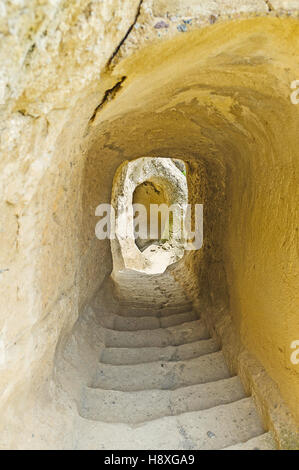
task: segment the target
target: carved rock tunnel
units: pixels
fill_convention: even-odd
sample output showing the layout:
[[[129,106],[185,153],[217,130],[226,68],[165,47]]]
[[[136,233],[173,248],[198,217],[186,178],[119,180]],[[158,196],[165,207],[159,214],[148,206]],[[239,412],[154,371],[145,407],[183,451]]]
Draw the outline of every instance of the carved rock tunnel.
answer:
[[[128,346],[121,333],[127,328],[132,347],[164,348],[165,356],[150,361],[140,380],[147,390],[169,390],[159,370],[165,366],[167,378],[176,381],[168,370],[172,363],[167,357],[170,348],[180,344],[175,338],[181,334],[170,318],[179,315],[192,322],[190,345],[201,339],[206,343],[208,357],[216,357],[221,348],[225,363],[218,365],[225,375],[213,376],[213,366],[209,363],[205,368],[212,373],[209,383],[240,376],[243,393],[236,384],[234,403],[243,403],[259,416],[262,432],[253,421],[248,426],[252,433],[217,440],[209,428],[209,416],[218,411],[225,424],[226,412],[239,414],[245,412],[222,401],[206,404],[210,414],[194,415],[188,428],[184,414],[201,412],[192,408],[192,398],[182,397],[188,405],[175,416],[158,410],[165,397],[144,395],[144,400],[153,404],[150,418],[136,411],[136,423],[145,422],[144,439],[154,446],[155,420],[162,416],[170,441],[161,441],[161,447],[177,443],[178,448],[194,448],[197,442],[191,431],[201,422],[204,430],[203,446],[229,447],[271,431],[277,447],[296,448],[299,392],[298,368],[289,361],[290,346],[298,329],[298,303],[296,265],[298,245],[297,195],[298,145],[298,109],[290,101],[290,83],[298,75],[298,23],[291,18],[255,18],[226,23],[151,45],[123,58],[104,74],[100,85],[80,96],[55,143],[57,154],[39,184],[39,191],[19,218],[24,275],[27,256],[35,252],[34,271],[30,270],[19,296],[26,308],[36,304],[43,313],[36,321],[26,314],[22,320],[28,335],[23,338],[22,354],[17,352],[19,375],[14,378],[7,372],[13,392],[7,391],[7,402],[15,410],[24,390],[34,412],[28,419],[25,429],[38,425],[39,439],[14,444],[23,447],[73,447],[101,447],[103,431],[109,445],[127,447],[124,436],[132,422],[121,417],[116,435],[117,412],[105,394],[95,396],[98,383],[106,391],[111,383],[108,344],[123,348]],[[100,203],[110,203],[113,179],[118,168],[126,161],[134,161],[141,157],[162,157],[184,161],[187,169],[189,202],[204,204],[204,241],[202,249],[185,253],[182,259],[157,276],[133,275],[111,279],[112,257],[109,241],[95,239],[95,209]],[[130,376],[134,362],[129,354],[125,365],[116,353],[110,368],[124,366],[123,372],[118,372],[120,409],[124,409],[123,394],[141,392],[137,378]],[[93,378],[101,352],[105,350],[106,362]],[[196,361],[205,356],[197,355],[188,386],[196,386],[191,377],[199,371]],[[22,426],[14,410],[9,418],[16,430]],[[7,432],[6,448],[16,441],[16,433]],[[26,233],[34,224],[35,241],[29,244]],[[29,282],[37,283],[31,298],[25,291]],[[133,431],[130,443],[138,447],[139,433]],[[90,411],[95,398],[100,405],[91,418]],[[7,219],[11,220],[14,205],[7,204]],[[32,404],[38,394],[43,406]],[[149,337],[156,329],[157,337],[152,343]],[[154,309],[159,313],[157,319],[148,313]],[[40,344],[35,356],[31,352],[36,344]],[[173,397],[170,408],[176,409],[177,403]],[[75,427],[73,416],[82,418]],[[138,329],[149,332],[139,337]],[[180,428],[192,436],[180,435]],[[210,396],[218,395],[215,386]],[[138,409],[138,399],[134,394],[134,402]]]

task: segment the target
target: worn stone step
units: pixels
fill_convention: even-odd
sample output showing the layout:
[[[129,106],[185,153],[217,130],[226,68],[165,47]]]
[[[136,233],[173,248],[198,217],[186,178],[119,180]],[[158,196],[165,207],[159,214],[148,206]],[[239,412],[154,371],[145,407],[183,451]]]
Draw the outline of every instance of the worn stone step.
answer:
[[[166,416],[178,415],[186,412],[203,410],[242,399],[245,395],[242,385],[238,377],[233,377],[227,379],[180,388],[176,390],[152,390],[133,392],[126,392],[110,390],[93,389],[88,387],[85,388],[80,408],[80,415],[88,419],[115,423],[120,422],[136,424]]]
[[[230,374],[224,360],[223,353],[220,351],[215,353],[209,354],[193,359],[185,361],[171,362],[156,362],[132,365],[125,365],[119,366],[115,365],[99,364],[97,372],[92,384],[92,388],[100,388],[108,390],[133,391],[155,389],[173,390],[172,389],[229,378]]]
[[[222,450],[262,450],[260,451],[269,450],[274,450],[278,449],[273,438],[270,432],[261,435],[253,438],[245,442],[236,444],[232,446],[227,447]]]
[[[242,442],[246,442],[255,437],[262,435],[264,431],[254,405],[252,398],[246,398],[233,403],[219,406],[206,410],[187,413],[177,416],[165,417],[137,426],[118,423],[105,423],[78,417],[76,425],[75,448],[85,450],[173,450],[214,450],[226,448]]]
[[[169,316],[158,318],[160,317],[151,317],[147,316],[143,317],[125,317],[111,313],[104,315],[99,315],[98,319],[100,325],[106,328],[115,330],[120,331],[129,331],[148,330],[152,330],[160,328],[164,328],[172,326],[176,326],[184,323],[197,320],[198,318],[197,314],[193,311],[177,314],[173,314]]]
[[[160,328],[153,330],[142,330],[131,332],[117,331],[109,329],[105,329],[105,343],[106,347],[114,347],[127,348],[131,347],[135,348],[140,347],[154,347],[175,346],[196,341],[202,339],[209,339],[209,333],[203,321],[201,320],[197,320],[166,328]]]
[[[105,364],[124,365],[136,364],[159,361],[182,361],[218,351],[219,350],[219,346],[216,340],[212,339],[208,339],[206,340],[201,340],[185,344],[178,346],[158,347],[132,348],[104,348],[101,353],[100,361]]]

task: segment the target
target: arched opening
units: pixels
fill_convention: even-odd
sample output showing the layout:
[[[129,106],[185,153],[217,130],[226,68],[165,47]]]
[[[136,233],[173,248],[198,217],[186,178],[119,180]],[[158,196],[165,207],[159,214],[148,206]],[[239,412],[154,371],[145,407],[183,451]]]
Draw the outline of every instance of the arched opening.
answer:
[[[128,269],[149,274],[163,273],[168,267],[183,257],[184,253],[184,222],[188,201],[188,191],[185,162],[175,163],[171,158],[143,157],[132,161],[123,163],[115,173],[112,192],[112,205],[115,216],[115,239],[111,242],[114,270],[114,276]]]

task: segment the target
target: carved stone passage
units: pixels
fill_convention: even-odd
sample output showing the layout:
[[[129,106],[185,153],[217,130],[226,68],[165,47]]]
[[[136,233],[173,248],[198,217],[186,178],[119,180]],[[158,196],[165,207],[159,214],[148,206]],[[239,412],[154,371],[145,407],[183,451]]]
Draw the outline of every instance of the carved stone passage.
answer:
[[[180,211],[183,219],[188,201],[188,189],[184,163],[166,158],[157,158],[143,157],[130,162],[124,162],[117,171],[113,182],[112,199],[112,206],[115,212],[115,239],[111,241],[114,271],[115,276],[118,272],[127,269],[135,270],[149,274],[162,273],[171,264],[183,257],[184,249],[183,230],[180,237],[175,223],[171,228],[165,227],[160,230],[161,239],[151,240],[149,232],[149,226],[150,216],[149,211],[152,204],[160,205],[161,203]],[[138,248],[135,238],[133,203],[141,205],[146,209],[147,214],[145,222],[148,234],[140,243]],[[150,186],[151,190],[144,190],[146,184]],[[154,197],[155,192],[158,197]]]

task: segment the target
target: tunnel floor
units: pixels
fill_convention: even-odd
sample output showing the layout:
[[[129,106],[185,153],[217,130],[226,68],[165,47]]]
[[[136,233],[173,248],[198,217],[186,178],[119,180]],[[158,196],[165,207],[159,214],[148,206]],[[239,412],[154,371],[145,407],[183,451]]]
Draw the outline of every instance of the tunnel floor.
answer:
[[[168,270],[162,275],[148,275],[132,271],[120,273],[114,281],[114,302],[111,293],[106,299],[105,313],[103,315],[101,291],[94,299],[92,309],[95,320],[92,326],[93,334],[101,336],[104,346],[97,352],[98,360],[93,366],[90,382],[82,384],[82,391],[78,404],[78,414],[76,422],[75,449],[174,449],[178,450],[195,449],[275,449],[270,433],[264,431],[252,397],[246,396],[238,376],[231,376],[217,341],[211,338],[204,322],[193,309],[192,304]]]

